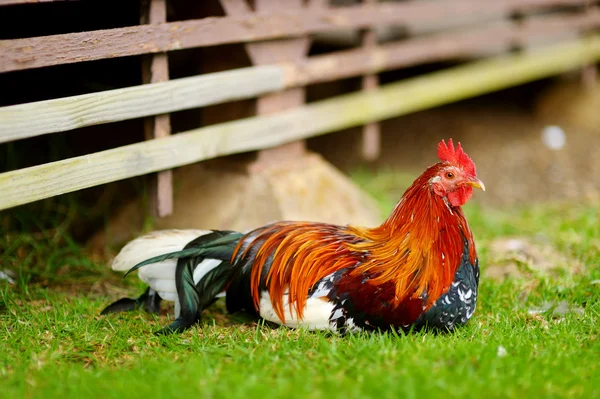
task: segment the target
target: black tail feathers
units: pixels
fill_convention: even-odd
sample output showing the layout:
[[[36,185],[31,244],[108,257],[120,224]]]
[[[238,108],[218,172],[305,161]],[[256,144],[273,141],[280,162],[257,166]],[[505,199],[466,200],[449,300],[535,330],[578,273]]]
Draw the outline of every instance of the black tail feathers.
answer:
[[[231,231],[214,231],[209,234],[201,236],[190,242],[180,251],[166,254],[146,260],[136,265],[128,271],[126,275],[146,265],[159,262],[168,259],[178,259],[175,274],[175,280],[180,307],[180,313],[175,321],[169,325],[155,332],[156,335],[164,335],[184,331],[200,321],[201,312],[213,303],[219,293],[223,292],[235,273],[235,268],[231,263],[232,253],[243,234]],[[146,304],[150,290],[148,290],[136,300],[124,298],[110,305],[101,312],[104,314],[132,310],[141,306],[148,310],[158,308],[160,304],[160,296],[157,303]],[[221,263],[209,271],[195,284],[194,279],[194,271],[202,262],[209,259],[219,260]]]
[[[141,308],[150,313],[160,313],[160,307],[161,299],[157,292],[148,287],[145,292],[139,297],[135,299],[127,298],[122,298],[114,302],[101,311],[101,315],[131,311]]]

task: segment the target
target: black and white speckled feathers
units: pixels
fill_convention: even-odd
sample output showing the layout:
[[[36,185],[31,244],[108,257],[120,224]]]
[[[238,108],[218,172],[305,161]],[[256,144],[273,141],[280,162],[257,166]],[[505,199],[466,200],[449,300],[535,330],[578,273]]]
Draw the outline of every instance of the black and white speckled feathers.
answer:
[[[390,318],[385,316],[388,309],[394,306],[389,303],[381,303],[378,311],[370,313],[359,310],[364,304],[356,303],[351,291],[340,289],[339,284],[347,270],[341,270],[322,280],[311,290],[311,295],[327,292],[328,299],[335,304],[330,315],[330,329],[343,333],[349,332],[397,329],[407,330],[411,328],[420,329],[425,327],[443,331],[450,331],[467,323],[475,311],[478,292],[479,276],[479,267],[477,257],[473,265],[470,260],[468,243],[465,239],[465,245],[461,263],[455,274],[454,279],[447,291],[428,309],[424,312],[423,305],[425,297],[415,301],[416,309],[409,307],[399,307],[391,311],[397,313],[396,317],[390,320],[408,320],[405,324],[389,323]],[[413,321],[409,321],[411,312],[418,312],[418,317]],[[384,301],[383,298],[374,296],[372,301],[379,302]]]

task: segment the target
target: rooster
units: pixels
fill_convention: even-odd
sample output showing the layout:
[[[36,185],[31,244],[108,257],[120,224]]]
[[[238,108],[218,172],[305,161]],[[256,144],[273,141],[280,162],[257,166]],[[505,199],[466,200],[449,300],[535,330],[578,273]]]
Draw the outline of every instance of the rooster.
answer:
[[[428,326],[435,329],[451,330],[466,323],[474,313],[478,294],[479,268],[474,239],[461,208],[470,198],[474,187],[485,190],[484,184],[477,178],[475,165],[459,144],[455,147],[450,139],[438,144],[437,152],[440,161],[427,168],[405,192],[389,217],[379,227],[367,228],[311,222],[282,221],[260,227],[244,234],[235,231],[185,230],[157,231],[128,242],[115,259],[111,268],[129,273],[139,269],[139,278],[150,286],[138,299],[123,298],[104,309],[103,314],[135,309],[141,307],[151,312],[159,311],[161,299],[175,302],[175,320],[156,334],[180,332],[199,322],[202,311],[221,296],[225,296],[227,311],[232,312],[244,310],[281,325],[342,333],[391,329],[406,330]]]

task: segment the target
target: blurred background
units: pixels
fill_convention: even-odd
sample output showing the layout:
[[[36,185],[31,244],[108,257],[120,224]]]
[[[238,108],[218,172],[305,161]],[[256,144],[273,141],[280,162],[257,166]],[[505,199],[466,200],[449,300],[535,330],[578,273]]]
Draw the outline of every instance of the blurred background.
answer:
[[[600,24],[598,1],[505,1],[485,2],[455,0],[425,1],[251,1],[215,0],[196,2],[178,0],[142,2],[92,1],[31,2],[0,1],[0,108],[0,125],[11,131],[10,107],[33,103],[34,116],[36,102],[125,88],[163,80],[173,80],[265,64],[297,64],[304,83],[266,95],[170,112],[166,131],[158,132],[158,117],[134,117],[109,123],[83,124],[78,128],[0,142],[0,173],[11,173],[44,164],[88,155],[158,137],[254,116],[269,115],[351,93],[376,91],[378,87],[456,68],[494,57],[517,55],[595,36]],[[119,180],[5,209],[0,217],[4,254],[17,254],[7,267],[15,271],[25,264],[33,242],[41,238],[82,250],[99,263],[106,262],[126,241],[151,228],[227,228],[244,230],[278,219],[314,220],[372,225],[379,223],[414,178],[436,160],[435,147],[440,138],[459,140],[474,160],[488,191],[476,194],[467,207],[503,212],[522,207],[562,204],[569,207],[596,207],[600,193],[600,89],[596,76],[597,66],[592,62],[545,76],[526,78],[520,83],[507,83],[489,92],[437,105],[332,132],[314,132],[311,137],[272,149],[239,152],[175,168],[172,177],[158,184],[156,173]],[[210,34],[199,21],[228,19],[240,25],[222,42],[195,38]],[[101,30],[126,29],[133,37],[129,51],[116,47]],[[165,27],[141,34],[140,23]],[[14,193],[20,183],[1,180]],[[318,67],[333,61],[334,71]],[[355,66],[343,60],[356,60]]]

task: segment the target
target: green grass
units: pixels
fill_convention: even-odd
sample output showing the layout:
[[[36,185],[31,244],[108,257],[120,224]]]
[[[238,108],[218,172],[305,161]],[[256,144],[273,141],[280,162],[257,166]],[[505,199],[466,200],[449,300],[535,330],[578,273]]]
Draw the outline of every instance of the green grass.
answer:
[[[452,334],[413,333],[405,336],[379,334],[338,337],[263,325],[240,315],[226,316],[221,303],[205,317],[202,327],[171,337],[154,337],[152,332],[169,321],[166,313],[156,318],[138,312],[101,318],[98,313],[107,303],[122,295],[139,293],[142,287],[135,277],[124,281],[110,272],[100,258],[92,258],[68,236],[68,229],[41,228],[16,234],[4,230],[2,267],[21,271],[17,284],[0,283],[0,397],[214,397],[358,398],[367,397],[447,398],[544,397],[600,397],[600,284],[591,284],[600,278],[600,225],[596,205],[534,207],[500,212],[469,205],[465,209],[477,242],[483,269],[488,267],[488,246],[495,238],[514,235],[544,238],[570,259],[586,264],[585,272],[578,274],[563,273],[544,274],[533,272],[500,282],[482,278],[477,313],[468,325]],[[399,178],[385,174],[374,177],[363,172],[353,177],[374,195],[387,212],[398,195]],[[561,301],[584,311],[531,316],[527,309]]]

